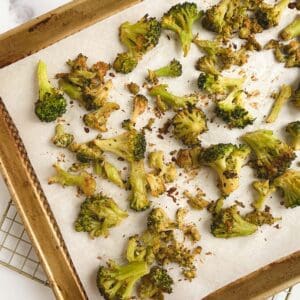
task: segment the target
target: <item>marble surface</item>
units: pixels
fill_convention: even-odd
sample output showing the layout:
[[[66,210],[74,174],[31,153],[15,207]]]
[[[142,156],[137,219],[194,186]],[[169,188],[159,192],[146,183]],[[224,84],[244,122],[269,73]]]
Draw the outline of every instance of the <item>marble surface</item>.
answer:
[[[2,33],[46,12],[70,1],[71,0],[0,0],[0,33]],[[1,299],[11,300],[24,299],[32,300],[39,299],[47,300],[54,299],[54,297],[50,289],[19,274],[1,266],[0,267],[0,279]],[[0,216],[2,215],[3,209],[6,205],[9,198],[6,188],[0,184]],[[289,300],[296,300],[300,299],[300,284],[299,286],[294,287],[289,297]],[[283,292],[272,298],[275,300],[282,300],[287,298],[287,292]]]

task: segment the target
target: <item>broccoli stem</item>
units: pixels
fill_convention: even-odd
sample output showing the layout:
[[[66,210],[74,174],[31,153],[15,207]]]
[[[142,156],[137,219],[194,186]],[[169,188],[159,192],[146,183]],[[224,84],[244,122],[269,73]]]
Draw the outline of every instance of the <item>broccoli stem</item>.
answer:
[[[294,38],[300,35],[300,19],[299,17],[294,20],[294,21],[284,28],[280,35],[283,40],[289,40]]]
[[[53,88],[48,79],[47,70],[47,66],[41,59],[38,64],[38,72],[37,70],[39,89],[39,97],[40,101],[43,101],[45,99],[45,95],[52,92]]]

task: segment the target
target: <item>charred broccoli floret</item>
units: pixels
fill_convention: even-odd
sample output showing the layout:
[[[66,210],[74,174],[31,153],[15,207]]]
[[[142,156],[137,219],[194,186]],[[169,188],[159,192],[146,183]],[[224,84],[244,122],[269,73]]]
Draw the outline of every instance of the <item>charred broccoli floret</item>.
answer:
[[[84,163],[96,161],[102,161],[103,159],[103,153],[93,142],[83,143],[81,144],[74,142],[69,145],[68,149],[76,154],[76,159],[82,163]]]
[[[256,169],[258,177],[264,179],[269,179],[271,180],[283,173],[288,168],[295,157],[292,148],[285,143],[281,141],[275,136],[271,130],[256,130],[258,131],[250,132],[246,133],[242,138],[244,142],[248,144],[255,154],[255,159],[251,162],[254,168]]]
[[[167,90],[168,86],[164,84],[160,84],[154,86],[149,89],[149,94],[152,96],[156,97],[158,106],[161,111],[165,111],[169,108],[174,108],[172,109],[176,110],[190,106],[191,106],[197,103],[198,99],[196,95],[184,96],[178,96],[174,95]]]
[[[153,197],[158,197],[163,194],[166,190],[165,182],[163,178],[159,176],[152,173],[148,173],[146,176],[146,178],[150,192]]]
[[[288,124],[286,128],[286,132],[289,134],[291,141],[290,145],[292,146],[294,150],[300,150],[300,121],[296,121]]]
[[[276,218],[268,211],[263,211],[253,210],[245,215],[245,220],[250,223],[254,224],[258,226],[267,225],[272,225],[282,219],[280,218]]]
[[[247,236],[253,234],[258,230],[257,225],[251,223],[245,220],[245,218],[241,216],[238,210],[236,205],[231,206],[227,208],[222,208],[223,204],[223,199],[219,199],[216,208],[212,212],[212,218],[211,231],[214,236],[218,238],[227,238]]]
[[[127,74],[133,71],[136,67],[138,63],[139,57],[139,55],[133,53],[127,52],[123,52],[125,53],[119,53],[113,63],[113,67],[116,72],[120,73]]]
[[[300,34],[300,19],[298,16],[296,19],[287,26],[281,31],[280,36],[283,40],[289,40],[298,37]]]
[[[57,146],[57,147],[66,148],[74,141],[74,135],[65,132],[64,127],[62,124],[57,124],[55,128],[55,134],[52,139],[53,144]]]
[[[103,151],[111,152],[120,157],[128,161],[129,162],[138,161],[144,158],[144,154],[146,149],[146,143],[145,136],[141,133],[137,132],[137,131],[132,129],[132,130],[126,132],[117,136],[111,138],[105,139],[97,138],[93,141],[96,146]]]
[[[130,166],[131,170],[130,171],[129,182],[131,189],[131,194],[129,197],[130,206],[133,210],[140,211],[146,210],[150,206],[150,202],[147,196],[147,183],[146,174],[144,166],[144,160],[136,161],[132,160],[134,161],[131,161]]]
[[[128,215],[125,211],[121,210],[113,199],[103,195],[104,194],[98,194],[94,196],[86,199],[81,205],[79,214],[77,219],[75,223],[75,230],[79,232],[87,232],[92,239],[96,237],[102,236],[107,237],[109,234],[109,229],[116,226],[122,222]]]
[[[126,300],[131,299],[134,287],[138,280],[148,273],[149,273],[149,269],[146,262],[131,262],[125,265],[117,265],[114,261],[110,260],[107,267],[101,266],[99,269],[97,276],[97,286],[102,296],[107,300],[116,300],[114,299]]]
[[[62,116],[66,111],[67,103],[61,91],[57,89],[51,85],[48,79],[47,71],[47,67],[45,63],[40,60],[38,64],[37,73],[39,89],[39,97],[35,105],[35,113],[40,120],[44,122],[51,122],[56,120],[57,118]]]
[[[91,196],[95,193],[96,187],[96,182],[92,175],[84,171],[78,174],[72,174],[67,171],[63,170],[58,164],[53,165],[54,169],[55,167],[56,175],[49,178],[48,183],[50,184],[57,183],[62,185],[63,186],[76,186],[82,192],[87,196]]]
[[[217,172],[220,182],[219,187],[221,191],[223,196],[227,196],[239,187],[239,174],[242,167],[250,153],[250,149],[244,145],[237,146],[232,144],[224,144],[220,144],[212,145],[206,149],[205,148],[201,154],[200,159],[202,163],[211,167]]]
[[[167,65],[155,70],[148,70],[148,75],[147,79],[151,82],[153,83],[157,83],[159,77],[178,77],[182,75],[182,66],[180,62],[178,60],[174,59],[168,64]]]
[[[130,121],[134,126],[137,121],[138,117],[145,112],[148,106],[148,100],[145,96],[138,94],[133,99],[133,107],[132,114],[130,120]]]
[[[151,232],[156,232],[158,233],[175,229],[176,228],[176,224],[169,218],[163,209],[159,208],[155,208],[153,209],[152,209],[148,216],[147,223],[147,227],[150,231]]]
[[[162,28],[170,30],[176,33],[179,37],[184,54],[186,57],[189,51],[191,43],[193,38],[192,27],[195,21],[196,21],[202,16],[202,12],[198,10],[196,3],[187,2],[182,3],[174,5],[169,10],[169,11],[164,14],[161,21]]]
[[[270,186],[269,180],[264,180],[260,181],[254,181],[252,184],[253,188],[255,189],[258,195],[254,202],[253,200],[252,206],[257,210],[261,209],[265,201],[271,193],[272,194],[276,189],[271,184]]]
[[[196,65],[196,69],[202,72],[209,74],[215,75],[219,75],[221,71],[220,72],[218,65],[217,67],[216,61],[213,57],[207,56],[203,56],[197,61]]]
[[[300,205],[300,172],[295,170],[288,170],[280,176],[276,178],[275,179],[273,183],[275,187],[279,188],[282,192],[283,193],[284,203],[285,207],[290,208],[292,208]]]
[[[270,112],[266,120],[267,123],[272,123],[276,121],[281,110],[283,106],[290,98],[292,94],[292,90],[291,86],[287,85],[282,85],[278,94],[276,95],[274,103]]]
[[[228,124],[230,128],[244,128],[248,125],[253,124],[255,118],[252,117],[249,112],[245,109],[242,96],[243,92],[238,90],[234,90],[223,100],[217,101],[215,109],[216,115],[224,120]]]
[[[174,116],[172,120],[173,130],[173,135],[187,145],[194,145],[199,144],[198,136],[202,133],[208,130],[206,117],[204,113],[201,109],[194,107],[188,107],[188,108],[181,110]]]
[[[172,293],[172,286],[174,283],[173,279],[170,276],[167,272],[168,271],[164,269],[161,267],[155,266],[151,268],[150,273],[142,277],[141,281],[137,289],[139,298],[142,299],[154,299],[159,300],[164,299],[163,293],[168,293],[168,294]]]
[[[285,9],[286,9],[289,3],[289,0],[281,0],[273,6],[265,3],[262,3],[258,9],[256,10],[255,14],[257,21],[264,29],[268,29],[270,28],[278,25],[282,14],[284,10]]]
[[[102,132],[106,132],[107,130],[106,124],[112,112],[117,110],[121,107],[116,103],[112,102],[105,102],[100,108],[95,111],[88,113],[83,116],[83,121],[85,125],[94,129],[96,129]]]
[[[208,206],[210,202],[205,199],[205,193],[201,190],[200,189],[194,197],[190,192],[186,190],[183,194],[188,200],[187,201],[189,205],[193,208],[198,210],[202,210]]]
[[[187,171],[195,169],[200,168],[201,165],[199,161],[200,155],[202,151],[202,149],[200,146],[196,146],[191,148],[185,149],[180,149],[178,152],[176,159],[176,163],[179,167],[183,168]]]
[[[198,86],[200,90],[204,90],[210,94],[225,94],[232,91],[233,90],[237,89],[238,90],[242,90],[242,86],[245,80],[245,78],[232,78],[224,77],[220,75],[217,75],[201,73],[199,76],[198,81]]]
[[[136,95],[139,93],[140,89],[139,85],[133,82],[130,83],[126,85],[126,86],[128,90],[131,94]]]

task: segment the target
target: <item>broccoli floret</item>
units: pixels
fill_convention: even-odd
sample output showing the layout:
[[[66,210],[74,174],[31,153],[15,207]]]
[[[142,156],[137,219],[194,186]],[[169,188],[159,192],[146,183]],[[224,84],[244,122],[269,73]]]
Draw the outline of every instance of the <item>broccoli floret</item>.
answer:
[[[157,83],[159,77],[180,77],[182,74],[182,66],[180,62],[178,60],[174,59],[169,63],[169,64],[158,69],[154,70],[148,70],[148,75],[147,79],[151,82],[153,83]]]
[[[293,102],[296,107],[300,108],[300,83],[295,91],[294,90],[293,97]]]
[[[133,82],[130,83],[126,85],[126,86],[128,90],[131,94],[136,95],[139,93],[140,89],[139,85]]]
[[[177,109],[183,108],[194,105],[198,102],[198,98],[196,95],[184,96],[177,96],[172,94],[167,90],[168,86],[164,84],[160,84],[154,86],[149,89],[149,94],[157,98],[159,106],[160,111],[165,111],[169,108],[173,108],[175,110],[179,110]]]
[[[244,145],[237,146],[232,144],[224,144],[220,144],[212,145],[202,151],[200,159],[202,163],[211,167],[217,172],[220,182],[219,187],[221,191],[223,196],[227,196],[239,187],[239,174],[242,167],[250,153],[250,149]]]
[[[163,15],[161,22],[162,28],[170,30],[176,33],[179,37],[184,54],[186,57],[189,51],[191,43],[193,38],[192,27],[195,21],[196,21],[202,16],[202,12],[198,10],[197,5],[194,3],[189,2],[185,2],[171,7],[168,12]]]
[[[267,123],[272,123],[276,121],[279,114],[283,106],[290,98],[292,94],[292,90],[291,86],[287,85],[282,85],[279,92],[276,96],[274,103],[270,112],[266,120]]]
[[[99,269],[97,276],[97,286],[102,296],[107,300],[112,300],[116,299],[125,300],[131,299],[134,287],[138,280],[148,273],[149,273],[149,269],[146,262],[131,262],[125,265],[118,265],[113,261],[110,260],[107,267],[101,266]]]
[[[64,127],[62,124],[57,124],[55,128],[55,134],[52,139],[53,144],[57,146],[57,147],[66,148],[74,141],[74,135],[70,134],[65,132]]]
[[[200,146],[196,146],[191,148],[185,149],[180,149],[178,152],[176,159],[176,163],[179,167],[183,168],[187,171],[195,169],[200,168],[201,165],[199,161],[199,158],[202,151],[202,149]]]
[[[159,176],[159,177],[163,178],[164,182],[168,183],[172,182],[176,179],[177,175],[176,167],[175,167],[174,163],[165,163],[164,160],[164,155],[163,151],[156,151],[149,153],[148,159],[149,165],[149,166],[154,169],[154,174]]]
[[[120,73],[127,74],[133,71],[136,67],[138,63],[139,57],[138,55],[129,52],[125,52],[123,53],[119,53],[113,63],[113,67],[116,72]]]
[[[291,139],[291,143],[290,143],[294,150],[300,150],[300,121],[290,122],[286,127],[286,131],[289,135]]]
[[[194,145],[199,144],[198,136],[202,133],[208,130],[206,117],[204,113],[201,109],[194,107],[191,107],[178,111],[172,120],[173,130],[173,135],[187,145]]]
[[[166,190],[165,182],[163,178],[152,173],[148,173],[146,176],[146,178],[150,192],[153,197],[158,197],[163,194]]]
[[[254,120],[255,120],[245,108],[244,103],[242,96],[243,92],[238,90],[234,90],[227,96],[223,99],[225,100],[217,101],[215,109],[216,115],[224,120],[228,124],[230,128],[244,128],[248,125],[253,124]]]
[[[130,162],[137,161],[143,159],[146,148],[146,143],[145,136],[141,133],[137,132],[137,131],[132,129],[132,130],[126,132],[112,138],[105,139],[97,138],[93,141],[96,146],[103,151],[111,152],[120,157]]]
[[[148,261],[146,260],[147,254],[147,249],[141,242],[138,235],[134,235],[134,236],[129,237],[126,252],[126,260],[127,258],[128,262],[139,261]]]
[[[253,187],[256,191],[258,195],[254,202],[253,200],[252,206],[257,210],[261,209],[265,201],[271,193],[272,194],[276,189],[271,184],[270,186],[269,180],[264,180],[260,181],[254,181],[252,184]]]
[[[286,208],[292,208],[300,205],[300,172],[295,170],[288,170],[280,176],[276,178],[275,179],[273,183],[275,187],[279,188],[282,191],[284,200],[284,204]]]
[[[103,152],[92,142],[85,143],[79,144],[75,142],[74,142],[69,145],[68,149],[76,154],[76,157],[80,162],[85,163],[93,161],[102,161],[103,159]]]
[[[208,206],[210,202],[205,199],[205,193],[201,190],[200,189],[194,197],[188,190],[184,191],[183,195],[188,199],[187,202],[191,207],[198,210],[202,210]]]
[[[72,174],[64,170],[57,164],[53,165],[54,169],[55,167],[56,175],[49,178],[48,183],[50,184],[57,183],[62,185],[63,186],[77,186],[79,190],[85,194],[87,196],[91,196],[95,193],[96,187],[96,182],[92,175],[84,171],[78,174]]]
[[[251,223],[245,220],[245,218],[241,216],[238,210],[236,205],[231,206],[227,208],[222,208],[223,204],[223,199],[219,199],[215,208],[212,212],[212,218],[211,231],[214,236],[218,238],[228,238],[246,236],[253,234],[258,230],[257,225]]]
[[[289,0],[280,0],[278,3],[273,6],[268,4],[264,3],[256,10],[255,14],[257,21],[264,29],[268,29],[270,28],[278,25],[282,14],[284,10],[285,9],[286,9],[289,3]]]
[[[137,289],[139,298],[142,299],[153,299],[160,300],[164,299],[163,293],[168,293],[168,294],[172,293],[172,286],[174,283],[173,279],[170,276],[167,272],[168,271],[164,269],[161,267],[155,266],[151,268],[150,273],[142,277],[141,281]]]
[[[278,221],[282,219],[280,218],[276,218],[268,211],[263,211],[253,210],[245,215],[245,220],[250,223],[254,224],[258,226],[267,225],[272,225]]]
[[[133,210],[140,211],[146,210],[150,206],[150,202],[147,196],[147,181],[146,174],[144,166],[144,160],[136,161],[133,160],[130,164],[131,171],[130,169],[129,183],[131,188],[131,194],[129,198],[130,206]]]
[[[121,210],[113,199],[103,195],[104,194],[98,194],[94,196],[86,199],[81,205],[79,214],[77,219],[75,223],[75,230],[78,232],[88,232],[90,237],[93,238],[101,236],[107,237],[109,234],[109,229],[116,226],[122,222],[128,215],[125,211]]]
[[[163,209],[159,208],[155,208],[153,209],[152,209],[148,216],[147,223],[147,228],[148,228],[150,232],[156,232],[158,233],[175,229],[176,228],[176,224],[169,218]]]
[[[298,17],[281,31],[280,36],[283,40],[289,40],[298,37],[300,34],[300,18]]]
[[[75,162],[77,163],[73,163],[68,169],[68,171],[73,172],[77,172],[85,170],[90,167],[90,163],[89,163]]]
[[[217,75],[201,73],[199,76],[198,81],[198,86],[200,90],[204,90],[210,94],[225,94],[232,91],[233,90],[237,89],[238,90],[242,90],[242,86],[245,80],[245,78],[232,78],[224,77],[220,75]]]
[[[47,66],[43,61],[39,61],[37,71],[38,82],[39,88],[39,98],[35,104],[35,112],[37,116],[41,121],[46,122],[51,122],[56,120],[57,118],[62,116],[66,111],[67,103],[61,91],[53,87],[50,83],[48,79],[47,70]]]
[[[255,154],[255,159],[251,162],[257,172],[258,177],[264,179],[269,179],[271,180],[283,173],[291,164],[295,157],[295,155],[291,147],[290,147],[285,143],[281,141],[275,136],[271,130],[259,130],[247,133],[242,137],[243,141],[247,143],[251,148]]]
[[[137,118],[146,111],[146,110],[148,106],[148,100],[145,96],[138,94],[133,99],[133,108],[132,115],[130,119],[131,123],[135,124],[137,122]]]
[[[219,75],[220,73],[220,71],[216,63],[216,59],[212,57],[208,56],[204,56],[200,58],[199,59],[196,64],[196,69],[202,72],[209,74],[215,75]]]

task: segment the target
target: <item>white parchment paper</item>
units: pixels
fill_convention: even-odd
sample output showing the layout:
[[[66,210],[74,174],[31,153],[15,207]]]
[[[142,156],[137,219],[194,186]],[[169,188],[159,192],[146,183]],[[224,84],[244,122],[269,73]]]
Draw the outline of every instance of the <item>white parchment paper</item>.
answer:
[[[65,63],[69,58],[75,58],[79,52],[87,55],[91,64],[99,60],[112,62],[116,54],[124,50],[118,40],[118,25],[127,20],[134,22],[148,12],[152,16],[160,17],[177,0],[149,0],[86,29],[14,64],[0,70],[0,94],[4,101],[19,130],[34,168],[40,180],[60,228],[78,273],[91,300],[101,298],[96,288],[95,277],[98,267],[110,257],[120,262],[128,236],[141,232],[145,227],[145,218],[148,212],[138,213],[130,211],[129,216],[120,226],[111,230],[109,238],[90,239],[86,233],[76,233],[72,227],[83,198],[76,196],[76,190],[72,188],[63,189],[58,185],[47,185],[47,178],[53,174],[52,165],[63,152],[52,145],[50,141],[54,131],[54,124],[41,123],[33,113],[34,103],[37,98],[36,65],[40,58],[48,64],[49,78],[54,79],[55,74],[67,70]],[[191,282],[179,281],[179,267],[171,268],[171,273],[176,280],[173,294],[167,295],[165,299],[199,299],[220,287],[281,257],[300,249],[299,231],[300,227],[300,208],[286,209],[280,205],[280,197],[276,193],[267,203],[272,209],[274,215],[281,216],[280,229],[264,226],[254,236],[226,240],[214,238],[209,232],[210,220],[207,212],[191,211],[188,216],[189,221],[195,221],[203,237],[199,244],[204,248],[198,263],[198,277]],[[289,122],[299,119],[299,112],[290,104],[285,105],[277,122],[269,125],[262,122],[272,105],[271,93],[283,83],[296,85],[299,74],[296,69],[285,69],[282,64],[276,63],[270,50],[251,54],[248,64],[242,67],[247,75],[245,90],[249,92],[261,91],[254,96],[247,99],[247,107],[257,118],[254,124],[243,130],[228,130],[222,121],[215,118],[213,123],[209,122],[209,131],[201,136],[202,143],[205,147],[212,143],[227,142],[239,143],[238,137],[245,132],[263,128],[273,129],[280,137],[285,138],[283,127]],[[135,71],[127,75],[118,75],[113,79],[114,87],[110,97],[121,105],[122,109],[114,113],[109,121],[109,131],[103,135],[109,137],[121,132],[121,121],[129,117],[131,96],[124,88],[124,84],[133,81],[141,85],[145,77],[147,68],[156,68],[165,64],[175,57],[181,61],[184,67],[184,75],[177,79],[167,79],[162,81],[169,84],[170,90],[177,94],[188,94],[197,89],[196,82],[199,73],[193,67],[198,57],[202,55],[196,46],[192,45],[189,55],[185,59],[171,32],[164,31],[158,46],[144,57]],[[203,168],[192,181],[183,174],[174,185],[180,191],[176,205],[166,194],[158,199],[153,199],[153,205],[163,206],[172,218],[178,206],[185,206],[187,201],[180,197],[183,190],[187,189],[193,192],[198,185],[206,192],[208,199],[217,199],[216,177],[212,170]],[[64,117],[69,131],[74,133],[78,141],[83,142],[94,138],[97,132],[93,131],[86,133],[80,117],[85,113],[75,102]],[[238,199],[246,204],[245,212],[249,210],[249,204],[254,196],[251,185],[255,173],[246,165],[242,170],[240,188],[225,201],[229,204]],[[167,159],[170,159],[169,151],[183,147],[172,138],[157,139],[157,130],[165,121],[157,120],[152,133],[147,135],[147,141],[156,145],[147,147],[149,151],[156,149],[165,151]],[[98,180],[98,192],[102,191],[115,199],[122,208],[128,209],[127,193],[104,180]],[[263,45],[295,17],[296,11],[286,9],[279,27],[256,36]],[[193,30],[203,39],[211,37],[198,22]],[[213,115],[213,104],[204,105],[204,100],[198,104],[207,112],[210,120]],[[149,111],[138,122],[138,127],[144,126],[151,115]],[[69,166],[74,158],[65,153],[65,167]],[[213,3],[197,1],[199,8],[204,9]],[[109,158],[121,168],[127,166],[110,156]],[[232,68],[231,76],[237,75],[241,68]],[[297,158],[292,166],[296,169]],[[124,169],[124,177],[128,172]],[[167,33],[172,39],[168,40]],[[165,118],[172,116],[167,114]]]

